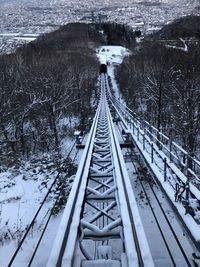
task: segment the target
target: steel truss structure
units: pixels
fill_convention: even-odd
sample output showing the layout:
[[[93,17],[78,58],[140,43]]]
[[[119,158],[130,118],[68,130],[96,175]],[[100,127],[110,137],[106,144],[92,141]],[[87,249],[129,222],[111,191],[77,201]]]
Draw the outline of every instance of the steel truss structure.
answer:
[[[137,207],[121,151],[115,131],[106,95],[105,74],[101,74],[101,95],[99,104],[83,155],[74,182],[64,213],[53,248],[51,252],[47,266],[50,267],[67,266],[98,267],[115,267],[154,266]]]

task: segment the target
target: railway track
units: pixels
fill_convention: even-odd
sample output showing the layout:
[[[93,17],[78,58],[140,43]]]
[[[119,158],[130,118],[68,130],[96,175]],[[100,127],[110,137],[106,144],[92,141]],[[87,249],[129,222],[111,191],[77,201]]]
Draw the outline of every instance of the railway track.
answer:
[[[104,74],[101,74],[101,95],[99,104],[88,139],[74,182],[64,213],[62,221],[58,230],[58,234],[51,252],[47,266],[49,267],[62,266],[78,266],[87,267],[98,266],[111,267],[154,266],[153,262],[139,214],[135,198],[132,191],[130,182],[112,120],[106,96]]]
[[[45,266],[50,267],[128,267],[176,266],[189,266],[197,267],[198,263],[192,254],[198,252],[188,235],[183,234],[183,226],[178,223],[178,219],[167,199],[149,173],[143,162],[141,153],[132,139],[132,146],[126,146],[126,141],[121,135],[122,130],[128,133],[124,119],[114,124],[113,104],[110,100],[109,87],[106,74],[102,72],[99,103],[74,181],[52,248]],[[35,249],[26,266],[34,266],[34,258],[36,254],[51,217],[51,212],[46,218],[46,223]],[[22,241],[9,265],[11,266],[23,243]],[[128,151],[130,162],[126,165],[125,160]],[[142,194],[144,206],[138,200]],[[123,144],[120,148],[120,138]]]

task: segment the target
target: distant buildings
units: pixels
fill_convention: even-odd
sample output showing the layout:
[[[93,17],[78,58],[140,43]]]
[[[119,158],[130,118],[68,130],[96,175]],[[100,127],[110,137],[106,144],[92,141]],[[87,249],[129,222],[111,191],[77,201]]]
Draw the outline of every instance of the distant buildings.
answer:
[[[16,40],[13,33],[16,33],[20,35],[27,34],[42,34],[56,29],[61,25],[71,22],[98,22],[113,21],[117,23],[126,24],[130,25],[135,30],[140,30],[144,34],[148,34],[160,29],[166,24],[177,18],[191,13],[196,14],[200,14],[200,11],[198,7],[198,0],[187,0],[163,1],[153,1],[134,2],[127,0],[123,2],[120,0],[104,0],[100,2],[96,2],[95,0],[83,0],[80,5],[80,0],[62,0],[58,1],[46,0],[45,1],[41,0],[37,1],[28,0],[26,1],[22,1],[23,6],[15,3],[5,3],[0,5],[0,53],[10,52],[11,51],[28,40]],[[11,33],[10,37],[6,38],[1,35],[2,34],[7,34]]]

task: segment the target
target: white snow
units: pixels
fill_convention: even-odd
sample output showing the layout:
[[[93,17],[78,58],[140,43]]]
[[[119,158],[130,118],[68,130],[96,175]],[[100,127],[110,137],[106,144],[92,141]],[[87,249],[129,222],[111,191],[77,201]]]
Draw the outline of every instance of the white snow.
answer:
[[[11,169],[6,172],[0,173],[0,189],[1,187],[0,201],[0,266],[6,266],[11,256],[14,252],[17,244],[22,237],[25,230],[32,220],[34,215],[37,210],[49,187],[53,179],[57,173],[40,173],[40,165],[34,169],[35,173],[31,172],[28,168],[28,161],[26,167],[17,175],[15,170]],[[45,211],[52,205],[50,200],[47,204]]]
[[[17,40],[33,41],[37,39],[36,38],[30,37],[15,37],[12,39]]]
[[[124,57],[129,55],[129,50],[121,46],[102,46],[98,48],[96,52],[97,52],[97,56],[101,64],[108,63],[108,68],[113,66],[112,65],[118,64],[117,65],[122,63]]]
[[[101,64],[107,64],[107,70],[108,74],[111,78],[112,87],[114,90],[115,96],[117,99],[121,98],[121,94],[120,93],[116,82],[114,73],[115,69],[115,67],[123,62],[124,57],[128,56],[130,53],[131,52],[127,49],[121,46],[101,46],[96,50],[97,56]]]
[[[10,259],[17,248],[19,241],[21,240],[26,229],[31,222],[43,199],[57,174],[57,166],[52,162],[51,155],[47,154],[43,154],[42,156],[38,155],[38,158],[31,161],[23,161],[20,167],[14,167],[0,173],[0,267],[7,266]],[[27,248],[26,254],[23,246],[19,253],[24,262],[25,266],[27,266],[26,259],[29,250],[31,254],[39,237],[42,229],[53,203],[53,193],[51,193],[47,200],[41,213],[37,219],[26,244]],[[66,118],[59,121],[59,127],[67,135],[62,139],[61,146],[61,153],[65,159],[71,149],[76,139],[70,131],[69,127],[75,127],[77,122],[75,118]],[[43,262],[43,264],[37,266],[45,266],[47,261],[48,253],[53,242],[49,242],[50,238],[41,242],[42,252],[47,255],[47,257],[39,258],[37,257],[38,262]],[[58,217],[52,217],[48,231],[51,232],[52,237],[56,233],[57,225],[61,218],[58,213]],[[71,155],[72,157],[76,155],[76,163],[80,156],[74,149]]]
[[[179,39],[182,41],[183,45],[183,47],[181,46],[182,47],[178,46],[170,45],[166,45],[166,47],[176,49],[181,50],[185,52],[188,52],[188,45],[186,44],[186,40],[185,40],[181,38]]]

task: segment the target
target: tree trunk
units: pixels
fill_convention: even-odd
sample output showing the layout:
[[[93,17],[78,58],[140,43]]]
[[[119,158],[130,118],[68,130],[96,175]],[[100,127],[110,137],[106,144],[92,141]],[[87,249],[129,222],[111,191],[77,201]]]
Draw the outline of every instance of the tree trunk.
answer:
[[[51,119],[53,134],[54,134],[55,146],[55,147],[57,151],[59,147],[58,134],[56,124],[55,114],[53,108],[53,106],[51,106],[50,109],[51,115]]]

